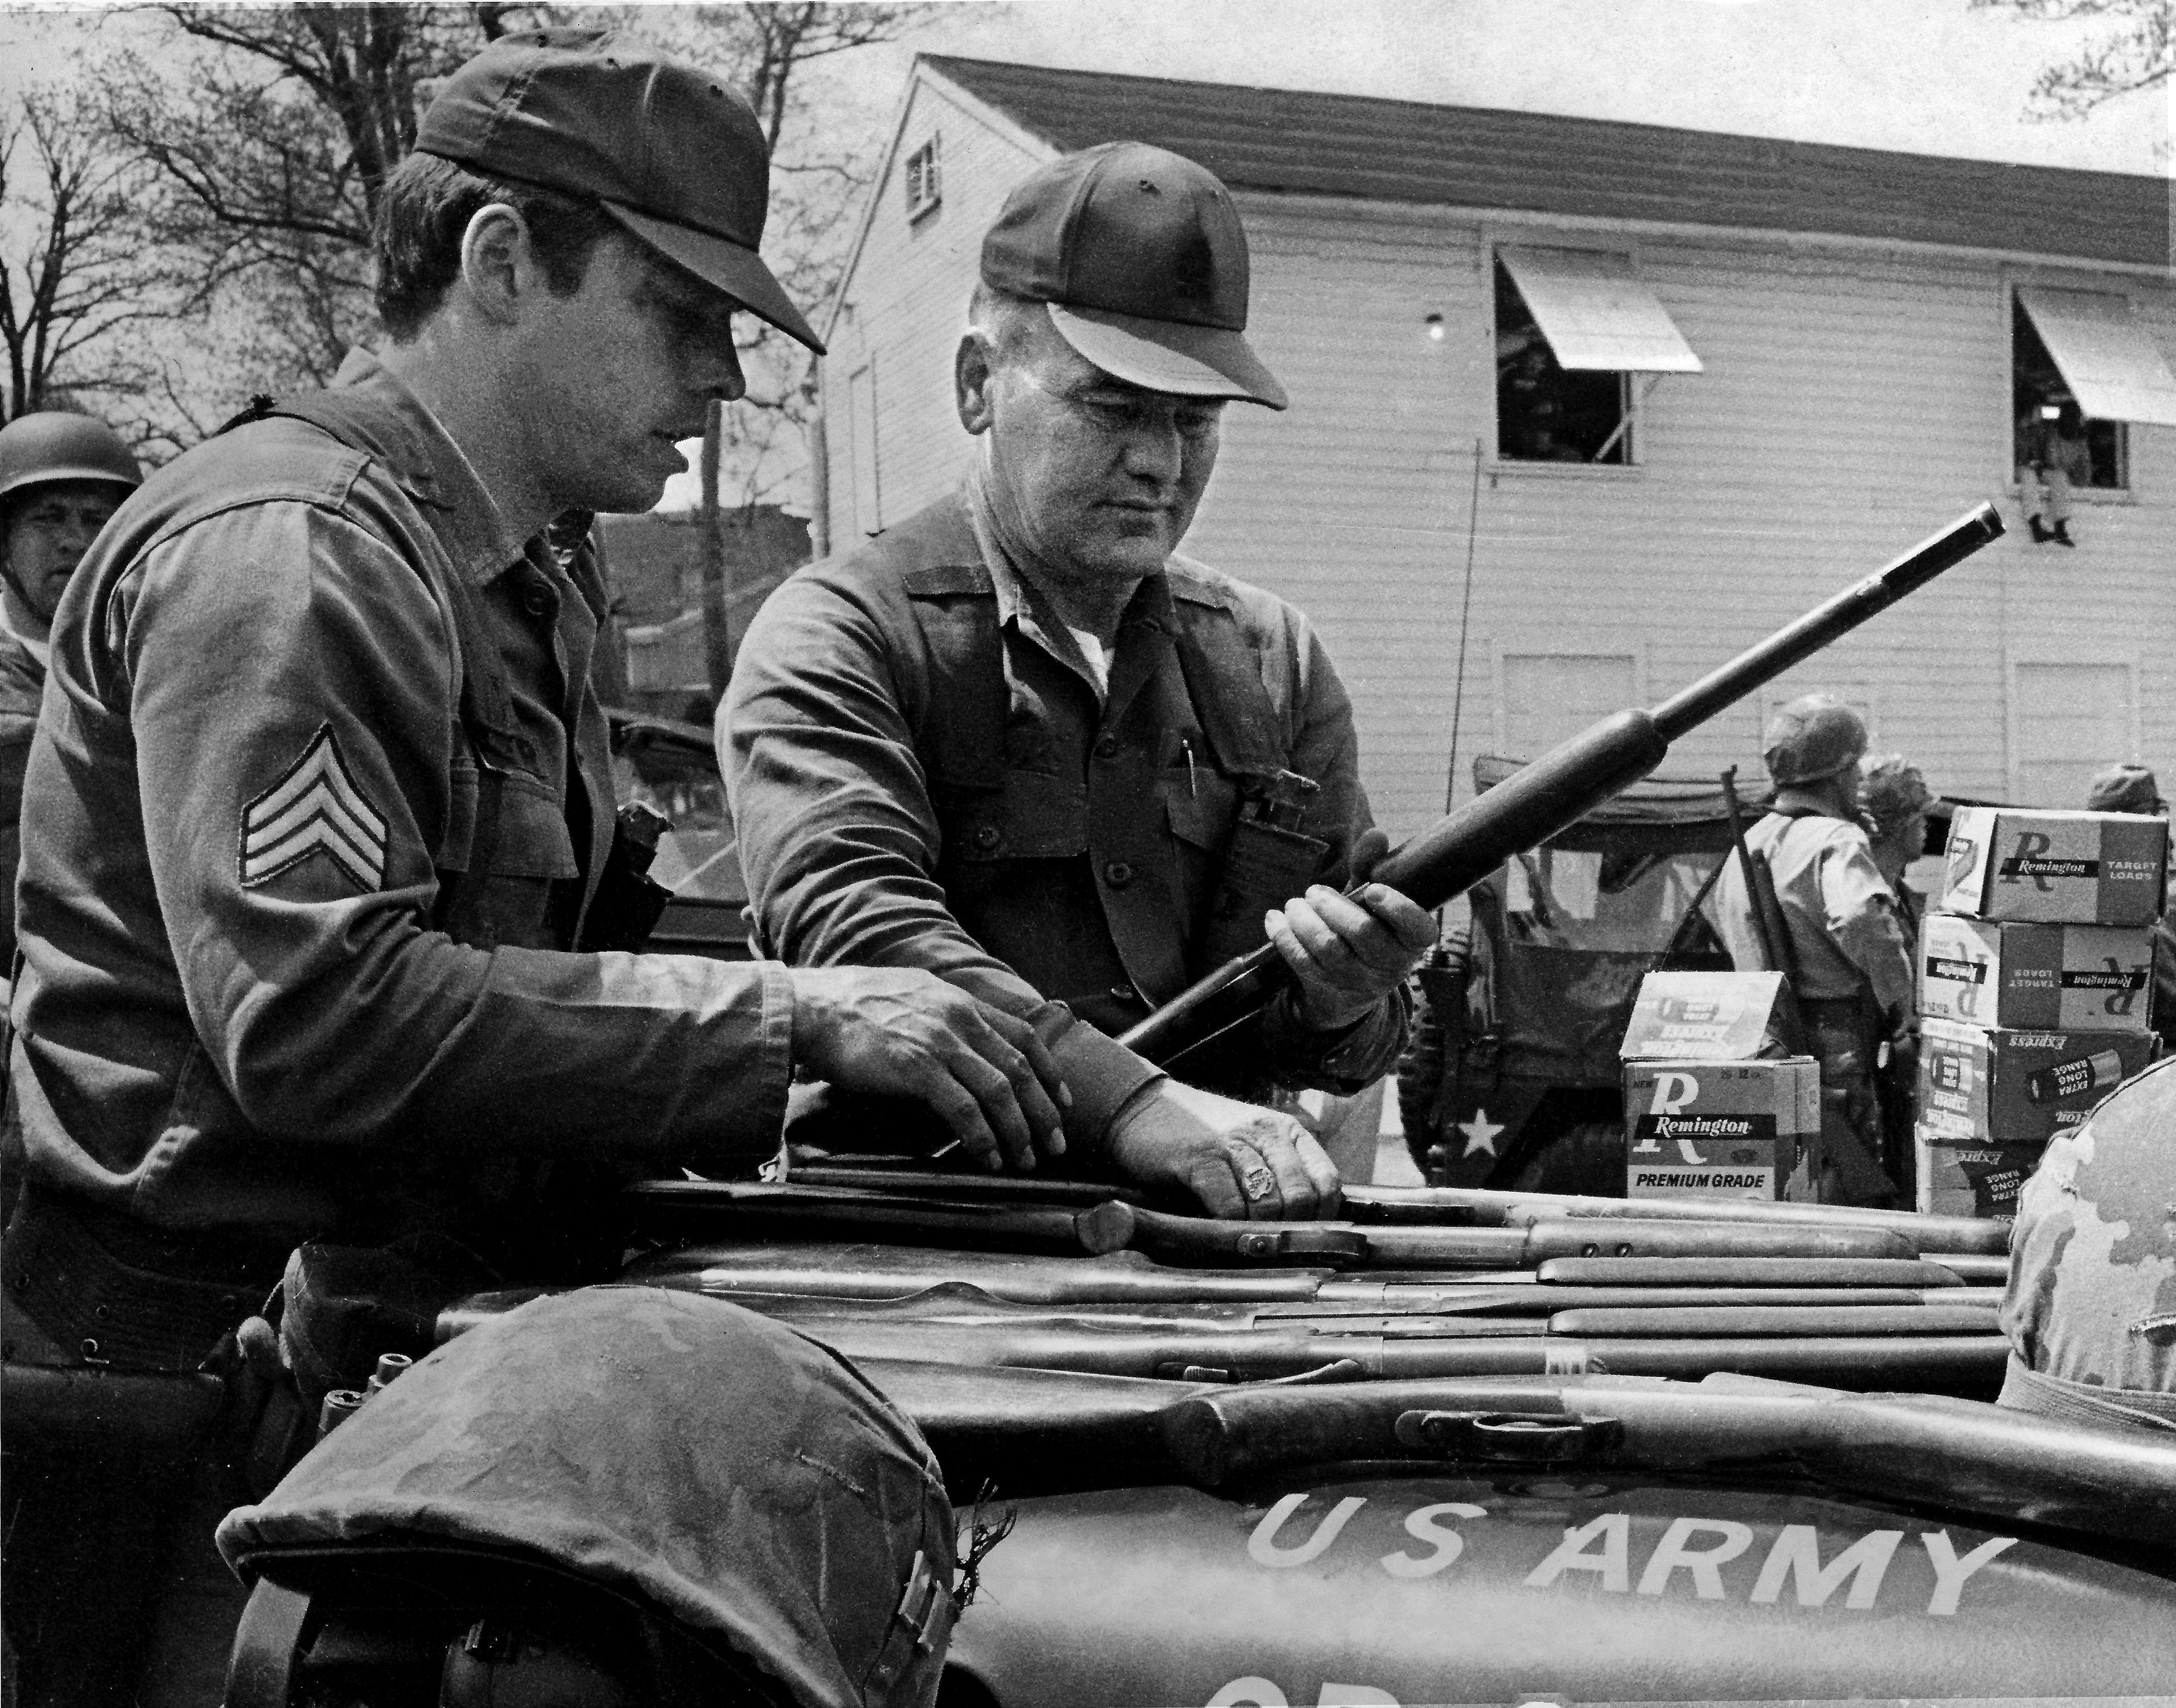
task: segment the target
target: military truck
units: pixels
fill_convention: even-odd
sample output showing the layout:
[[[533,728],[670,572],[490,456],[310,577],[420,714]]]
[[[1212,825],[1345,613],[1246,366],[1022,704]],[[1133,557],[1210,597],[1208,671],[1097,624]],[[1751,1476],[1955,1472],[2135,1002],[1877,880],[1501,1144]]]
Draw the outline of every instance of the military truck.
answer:
[[[2008,1232],[2001,1224],[1816,1205],[1613,1199],[1470,1189],[1352,1188],[1341,1219],[1295,1223],[1210,1221],[1115,1184],[941,1174],[909,1157],[799,1158],[780,1179],[654,1182],[634,1189],[623,1284],[694,1294],[778,1319],[853,1361],[928,1436],[964,1521],[971,1576],[937,1699],[949,1706],[1336,1704],[2162,1700],[2176,1670],[2176,1449],[2161,1437],[1994,1407],[2008,1351],[1997,1319]],[[400,1664],[430,1701],[465,1639],[465,1590],[438,1575],[400,1600],[382,1569],[360,1601],[341,1591],[344,1548],[252,1558],[259,1581],[235,1661],[251,1705],[392,1700],[372,1682]],[[1570,828],[1597,800],[1652,770],[1673,734],[1745,690],[1741,661],[1650,714],[1629,714],[1541,761],[1386,863],[1393,881],[1429,906]],[[1127,1036],[1155,1059],[1172,1060],[1274,988],[1273,957],[1257,953],[1210,976]],[[418,1320],[416,1352],[536,1306],[537,1287],[471,1292]],[[1835,631],[1820,612],[1759,652],[1779,670]],[[928,1582],[917,1576],[895,1618],[918,1644],[935,1628]],[[354,1557],[398,1565],[399,1537],[364,1536]],[[593,1678],[569,1702],[634,1700]],[[520,1409],[503,1417],[509,1451],[520,1450]],[[734,1395],[720,1392],[716,1428],[731,1429]]]
[[[1414,1030],[1398,1067],[1398,1094],[1405,1140],[1424,1180],[1443,1184],[1609,1193],[1622,1190],[1624,1130],[1618,1048],[1643,976],[1659,967],[1728,971],[1732,961],[1699,904],[1733,846],[1727,803],[1717,780],[1650,777],[1629,787],[1542,846],[1520,853],[1467,891],[1464,912],[1417,976]],[[1520,770],[1525,762],[1488,754],[1472,764],[1476,794],[1484,794]]]

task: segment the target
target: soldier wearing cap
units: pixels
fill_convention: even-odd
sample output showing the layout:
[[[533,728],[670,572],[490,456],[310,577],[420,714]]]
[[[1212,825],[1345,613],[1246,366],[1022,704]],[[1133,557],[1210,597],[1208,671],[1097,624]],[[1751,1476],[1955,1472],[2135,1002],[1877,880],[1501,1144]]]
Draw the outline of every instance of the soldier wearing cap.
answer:
[[[1884,1042],[1908,1055],[1913,989],[1912,949],[1900,920],[1895,893],[1876,865],[1860,818],[1862,761],[1869,742],[1865,725],[1854,711],[1831,696],[1813,694],[1779,709],[1765,731],[1764,760],[1776,791],[1771,811],[1746,833],[1748,852],[1765,861],[1787,940],[1775,946],[1792,980],[1823,1068],[1825,1156],[1836,1175],[1828,1189],[1849,1202],[1879,1204],[1896,1194],[1896,1183],[1882,1171],[1885,1141],[1874,1077]],[[1740,970],[1773,968],[1754,911],[1756,902],[1744,862],[1733,859],[1718,883],[1713,913],[1727,948]],[[1909,1135],[1896,1133],[1887,1142],[1901,1146]]]
[[[2021,1194],[2000,1321],[2011,1350],[2000,1403],[2059,1418],[2176,1433],[2176,1218],[2169,1211],[2176,1194],[2176,1060],[2162,1060],[2118,1088],[2083,1123],[2054,1139]]]
[[[1335,1205],[1336,1171],[1295,1123],[1237,1099],[1283,1084],[1357,1091],[1392,1064],[1406,1027],[1402,978],[1434,937],[1428,915],[1381,885],[1338,894],[1381,850],[1358,782],[1352,708],[1318,637],[1292,606],[1178,552],[1213,468],[1227,400],[1285,407],[1286,394],[1247,343],[1247,242],[1228,192],[1209,171],[1161,148],[1118,142],[1053,160],[1016,187],[983,242],[971,324],[955,355],[955,404],[977,452],[963,487],[860,547],[788,581],[750,626],[720,721],[721,748],[758,927],[769,948],[798,965],[873,960],[928,967],[1018,1014],[1054,998],[1091,1022],[1055,1047],[1074,1097],[1066,1127],[1074,1153],[1185,1187],[1220,1213],[1303,1216]],[[1261,944],[1266,933],[1297,976],[1297,987],[1177,1084],[1111,1038],[1230,955]]]
[[[14,878],[19,862],[23,775],[43,694],[52,617],[69,579],[101,527],[143,477],[134,456],[104,422],[73,412],[41,411],[20,416],[0,429],[0,978],[6,978],[14,955]]]
[[[1058,1143],[1058,1072],[1031,1026],[917,971],[788,968],[614,951],[592,932],[616,823],[604,721],[588,683],[605,598],[591,552],[560,567],[544,530],[562,513],[651,507],[714,400],[742,394],[732,317],[744,312],[819,347],[759,255],[769,161],[754,114],[717,79],[637,46],[578,31],[504,37],[446,80],[384,192],[377,241],[384,349],[351,354],[331,389],[264,407],[145,481],[100,535],[54,616],[50,701],[29,762],[12,1078],[22,1109],[24,1186],[0,1264],[10,1379],[66,1398],[84,1369],[155,1379],[232,1367],[233,1330],[264,1299],[298,1240],[363,1244],[442,1234],[522,1279],[577,1281],[617,1259],[610,1187],[634,1173],[750,1166],[775,1150],[794,1069],[932,1102],[977,1153]],[[227,1455],[184,1433],[155,1466],[97,1458],[67,1432],[33,1443],[10,1402],[9,1450],[46,1457],[9,1483],[8,1624],[23,1658],[21,1701],[217,1701],[234,1609],[209,1531],[242,1493]]]
[[[2155,926],[2151,1020],[2168,1049],[2176,1050],[2176,860],[2172,860],[2167,882],[2163,913]],[[2155,773],[2145,765],[2119,762],[2098,771],[2090,783],[2086,804],[2088,811],[2168,816],[2169,804],[2160,794]]]

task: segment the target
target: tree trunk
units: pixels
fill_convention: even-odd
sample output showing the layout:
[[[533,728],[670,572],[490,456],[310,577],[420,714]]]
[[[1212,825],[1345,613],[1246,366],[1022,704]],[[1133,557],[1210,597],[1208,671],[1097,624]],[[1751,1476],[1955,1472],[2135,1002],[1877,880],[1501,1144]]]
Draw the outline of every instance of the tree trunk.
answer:
[[[707,673],[711,696],[721,702],[730,677],[732,654],[726,595],[726,556],[719,490],[723,403],[713,399],[707,409],[700,468],[701,594]]]

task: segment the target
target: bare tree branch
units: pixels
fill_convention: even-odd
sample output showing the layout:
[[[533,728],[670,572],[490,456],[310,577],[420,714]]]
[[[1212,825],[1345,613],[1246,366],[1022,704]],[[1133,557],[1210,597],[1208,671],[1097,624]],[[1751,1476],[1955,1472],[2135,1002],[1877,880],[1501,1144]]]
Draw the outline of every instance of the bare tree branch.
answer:
[[[933,8],[909,4],[770,3],[626,8],[607,5],[471,3],[206,4],[165,0],[139,14],[163,30],[133,52],[101,52],[81,82],[99,93],[76,117],[101,160],[126,176],[129,192],[110,244],[122,258],[92,317],[46,338],[45,367],[65,358],[75,384],[97,375],[139,394],[112,408],[141,420],[144,443],[178,446],[231,414],[251,392],[328,380],[348,347],[373,336],[369,235],[383,180],[412,144],[418,117],[436,82],[497,35],[547,24],[608,28],[649,40],[723,75],[747,91],[773,150],[773,203],[764,251],[792,294],[819,302],[836,282],[857,193],[872,171],[879,138],[847,148],[808,68],[857,48],[899,38]],[[814,412],[814,366],[800,346],[750,320],[742,339],[751,397],[726,412],[727,487],[753,495],[798,474],[800,428]],[[18,267],[0,276],[0,326],[28,316],[39,275]]]
[[[2008,11],[2026,22],[2060,23],[2078,20],[2107,20],[2112,26],[2068,60],[2047,68],[2037,78],[2029,97],[2028,113],[2039,118],[2079,119],[2108,100],[2168,82],[2176,73],[2176,0],[1971,0],[1975,9]]]

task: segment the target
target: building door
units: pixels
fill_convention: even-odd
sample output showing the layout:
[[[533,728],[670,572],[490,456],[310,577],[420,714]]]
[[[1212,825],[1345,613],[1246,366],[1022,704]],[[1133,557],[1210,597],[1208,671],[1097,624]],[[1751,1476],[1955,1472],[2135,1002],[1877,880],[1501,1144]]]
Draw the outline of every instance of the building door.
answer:
[[[2010,776],[2013,801],[2020,805],[2064,809],[2082,808],[2088,781],[2094,772],[2110,763],[2135,758],[2137,741],[2132,666],[2128,663],[2066,663],[2017,661],[2011,666]]]

